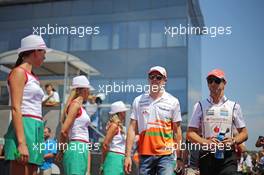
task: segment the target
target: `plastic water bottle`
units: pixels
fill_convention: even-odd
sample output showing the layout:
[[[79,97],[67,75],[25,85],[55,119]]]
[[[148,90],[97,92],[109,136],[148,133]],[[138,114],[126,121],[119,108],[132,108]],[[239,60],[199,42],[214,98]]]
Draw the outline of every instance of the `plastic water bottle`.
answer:
[[[224,159],[224,150],[219,150],[217,147],[215,154],[215,158],[218,159]],[[217,137],[217,138],[220,142],[223,141],[225,136],[226,132],[221,131],[221,133],[220,131]]]

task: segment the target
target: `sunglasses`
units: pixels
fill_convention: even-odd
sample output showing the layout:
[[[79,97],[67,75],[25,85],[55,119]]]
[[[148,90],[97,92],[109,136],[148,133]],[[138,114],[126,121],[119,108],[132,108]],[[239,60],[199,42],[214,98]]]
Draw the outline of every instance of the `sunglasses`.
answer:
[[[163,79],[163,76],[161,75],[151,75],[151,74],[148,76],[150,80],[155,80],[153,79],[159,80],[159,81]]]
[[[212,84],[214,82],[217,84],[219,84],[225,80],[223,79],[222,79],[215,77],[209,77],[211,78],[207,78],[207,82],[208,84]]]

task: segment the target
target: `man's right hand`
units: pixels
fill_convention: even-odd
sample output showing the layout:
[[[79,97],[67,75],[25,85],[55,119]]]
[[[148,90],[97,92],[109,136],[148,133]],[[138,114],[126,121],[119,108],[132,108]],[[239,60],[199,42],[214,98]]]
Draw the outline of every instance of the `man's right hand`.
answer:
[[[210,140],[211,143],[219,144],[220,142],[216,137],[212,137]]]
[[[124,168],[126,173],[129,174],[132,172],[132,161],[130,156],[126,156],[124,164]]]
[[[213,138],[208,138],[203,140],[203,145],[213,145],[214,143],[214,145],[219,143],[219,140],[215,137],[211,137]]]
[[[207,146],[209,150],[206,151],[209,151],[215,149],[215,147],[217,147],[220,142],[219,141],[216,137],[212,137],[210,138],[204,139],[202,145]]]

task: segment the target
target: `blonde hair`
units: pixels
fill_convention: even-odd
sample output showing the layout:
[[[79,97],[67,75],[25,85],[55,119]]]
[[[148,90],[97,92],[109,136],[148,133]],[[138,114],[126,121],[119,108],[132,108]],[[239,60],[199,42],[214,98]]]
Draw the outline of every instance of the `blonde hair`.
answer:
[[[72,89],[69,96],[68,97],[64,108],[61,118],[62,125],[63,124],[67,116],[67,110],[72,100],[74,100],[77,96],[76,89]]]
[[[106,130],[108,130],[111,124],[114,123],[117,125],[118,125],[118,126],[121,130],[121,134],[125,134],[124,128],[123,124],[118,115],[118,113],[110,115],[110,117],[106,125]]]

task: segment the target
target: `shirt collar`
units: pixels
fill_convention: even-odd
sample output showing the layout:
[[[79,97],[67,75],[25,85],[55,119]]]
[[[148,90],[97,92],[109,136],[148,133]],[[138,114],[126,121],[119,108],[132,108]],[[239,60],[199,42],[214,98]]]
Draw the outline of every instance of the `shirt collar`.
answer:
[[[152,100],[153,101],[158,101],[162,99],[166,98],[167,94],[167,93],[164,88],[163,93],[161,97],[156,99],[157,100],[153,100],[153,99],[150,95],[150,93],[148,93],[146,94],[148,98]]]
[[[224,95],[220,100],[218,104],[220,105],[226,102],[227,100],[226,96]],[[215,104],[213,101],[213,99],[210,95],[207,99],[210,103]]]

